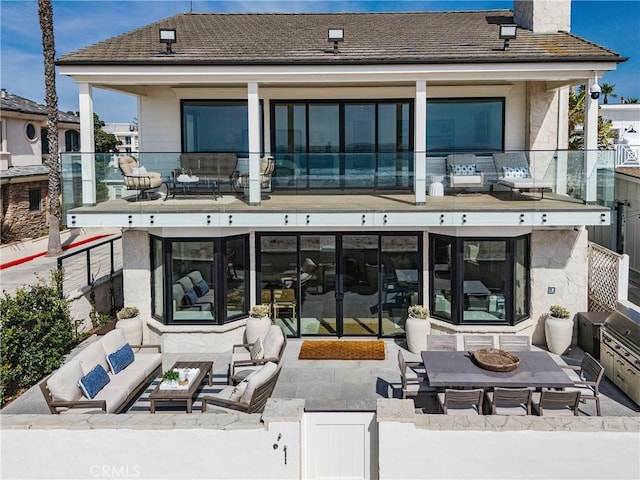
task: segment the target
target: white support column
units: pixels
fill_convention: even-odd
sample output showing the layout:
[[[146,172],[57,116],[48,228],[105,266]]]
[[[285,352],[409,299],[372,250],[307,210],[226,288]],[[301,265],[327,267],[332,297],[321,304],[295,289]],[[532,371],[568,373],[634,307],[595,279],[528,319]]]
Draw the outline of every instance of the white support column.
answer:
[[[425,80],[418,80],[416,83],[415,106],[414,121],[415,128],[414,133],[414,181],[415,205],[423,205],[426,200],[426,110],[427,106],[426,102],[427,94]]]
[[[88,83],[79,83],[79,90],[80,137],[81,164],[82,178],[82,193],[83,205],[88,206],[96,205],[95,162],[94,122],[93,117],[94,113],[92,95],[92,86]]]
[[[261,199],[260,170],[260,127],[259,104],[259,95],[257,82],[248,82],[248,135],[249,157],[249,204],[255,205],[260,203]]]
[[[558,118],[557,141],[557,158],[556,179],[555,193],[566,196],[567,190],[568,154],[568,128],[569,106],[569,87],[559,89],[558,95]]]
[[[584,131],[584,147],[585,151],[584,160],[584,171],[586,183],[585,203],[595,203],[597,199],[597,171],[596,167],[598,154],[597,156],[598,140],[597,141],[598,126],[598,100],[591,98],[590,94],[591,86],[596,82],[596,78],[591,78],[587,84],[585,96],[586,100],[585,108]]]

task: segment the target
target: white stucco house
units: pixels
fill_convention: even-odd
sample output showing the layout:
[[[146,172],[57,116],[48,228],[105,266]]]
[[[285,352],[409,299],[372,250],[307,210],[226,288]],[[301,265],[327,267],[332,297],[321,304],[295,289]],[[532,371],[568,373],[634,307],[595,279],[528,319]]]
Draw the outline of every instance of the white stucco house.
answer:
[[[68,227],[110,226],[123,228],[125,305],[137,305],[146,317],[145,339],[162,343],[165,351],[222,351],[239,338],[251,305],[269,302],[275,319],[291,337],[322,335],[388,337],[402,335],[409,304],[428,304],[435,332],[503,332],[531,334],[534,343],[544,343],[543,321],[551,304],[562,304],[575,313],[587,309],[587,233],[584,226],[609,225],[613,168],[610,152],[597,151],[598,101],[587,98],[584,151],[567,151],[568,88],[583,83],[588,89],[625,57],[570,33],[570,0],[516,0],[513,10],[450,12],[310,14],[180,14],[62,56],[57,61],[58,69],[78,82],[82,139],[81,154],[65,158],[82,166],[82,199],[66,211]],[[143,200],[134,195],[102,202],[96,198],[96,167],[104,161],[93,152],[92,91],[102,87],[138,97],[139,164],[163,177],[162,195]],[[275,167],[266,177],[260,172],[266,155],[274,157]],[[200,181],[176,183],[180,168]],[[519,188],[512,175],[525,176],[528,188]],[[122,174],[114,169],[107,177],[122,180]],[[192,196],[197,186],[208,195]]]

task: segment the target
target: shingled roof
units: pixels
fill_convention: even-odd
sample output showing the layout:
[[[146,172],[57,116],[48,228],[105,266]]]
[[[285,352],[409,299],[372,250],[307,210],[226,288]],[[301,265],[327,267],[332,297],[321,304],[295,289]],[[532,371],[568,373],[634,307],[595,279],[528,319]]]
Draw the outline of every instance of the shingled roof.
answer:
[[[183,64],[198,65],[350,64],[415,63],[429,64],[450,63],[584,61],[625,61],[618,53],[565,32],[536,34],[524,29],[518,29],[517,39],[511,41],[508,49],[503,51],[503,41],[498,38],[499,23],[513,23],[513,13],[507,10],[460,12],[368,13],[280,14],[246,14],[190,13],[180,14],[62,56],[56,61],[60,65],[102,64],[107,65]],[[177,40],[173,47],[174,54],[167,55],[159,39],[159,28],[175,28]],[[328,28],[344,28],[345,41],[339,45],[339,54],[334,54],[327,37]]]
[[[0,109],[3,111],[11,111],[38,115],[47,116],[47,111],[46,106],[33,101],[8,92],[2,88],[2,93],[0,96]],[[80,124],[80,120],[79,116],[72,114],[59,111],[58,118],[60,122]]]

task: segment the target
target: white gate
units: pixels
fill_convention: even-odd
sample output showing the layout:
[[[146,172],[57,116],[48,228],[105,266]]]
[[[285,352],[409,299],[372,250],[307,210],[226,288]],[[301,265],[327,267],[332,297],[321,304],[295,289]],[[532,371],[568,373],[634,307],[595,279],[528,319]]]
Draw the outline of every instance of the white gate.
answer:
[[[375,412],[306,412],[303,417],[302,428],[302,463],[303,479],[366,479],[377,480],[378,476],[377,452],[378,440],[377,424]]]

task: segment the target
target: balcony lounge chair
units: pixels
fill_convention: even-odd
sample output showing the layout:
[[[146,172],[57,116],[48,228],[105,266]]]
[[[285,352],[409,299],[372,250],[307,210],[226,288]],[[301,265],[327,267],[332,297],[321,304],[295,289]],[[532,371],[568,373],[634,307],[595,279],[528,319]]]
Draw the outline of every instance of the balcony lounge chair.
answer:
[[[599,385],[604,374],[604,367],[588,353],[585,353],[580,366],[568,366],[564,367],[578,372],[579,380],[575,381],[574,387],[568,387],[564,391],[580,391],[580,401],[593,400],[596,404],[596,408],[597,416],[601,416],[601,411],[599,391]]]
[[[541,416],[578,416],[579,412],[578,407],[580,399],[580,391],[564,391],[544,390],[541,392],[535,392],[532,394],[534,411]]]
[[[436,394],[440,407],[445,415],[481,415],[482,413],[484,392],[483,389],[457,390],[455,389],[446,389],[445,392]]]
[[[531,414],[531,404],[532,390],[525,388],[500,388],[496,387],[492,392],[490,391],[485,392],[485,399],[489,412],[493,415],[515,415],[522,416]]]
[[[539,191],[541,195],[541,199],[543,198],[545,189],[549,189],[553,186],[552,182],[542,180],[535,178],[525,155],[524,152],[509,152],[492,154],[498,177],[498,183],[510,188],[511,192],[518,191]]]
[[[260,185],[263,190],[271,187],[271,180],[275,166],[274,156],[266,155],[260,160]],[[235,181],[235,189],[238,191],[243,191],[249,187],[249,173],[241,174],[237,171],[234,171],[232,181]]]
[[[134,158],[129,156],[124,156],[119,158],[119,167],[124,177],[124,183],[128,190],[135,190],[139,192],[137,199],[148,199],[147,191],[161,187],[163,183],[160,173],[154,172],[147,172],[145,167],[140,166]]]
[[[228,386],[218,393],[214,395],[204,395],[202,398],[202,412],[230,412],[237,411],[251,414],[262,412],[268,399],[272,394],[281,370],[281,367],[272,362],[268,362],[237,385],[232,385]]]
[[[484,172],[477,170],[476,166],[477,160],[475,154],[452,154],[447,156],[447,170],[449,173],[449,184],[452,189],[460,189],[459,193],[465,192],[468,188],[484,186]]]

